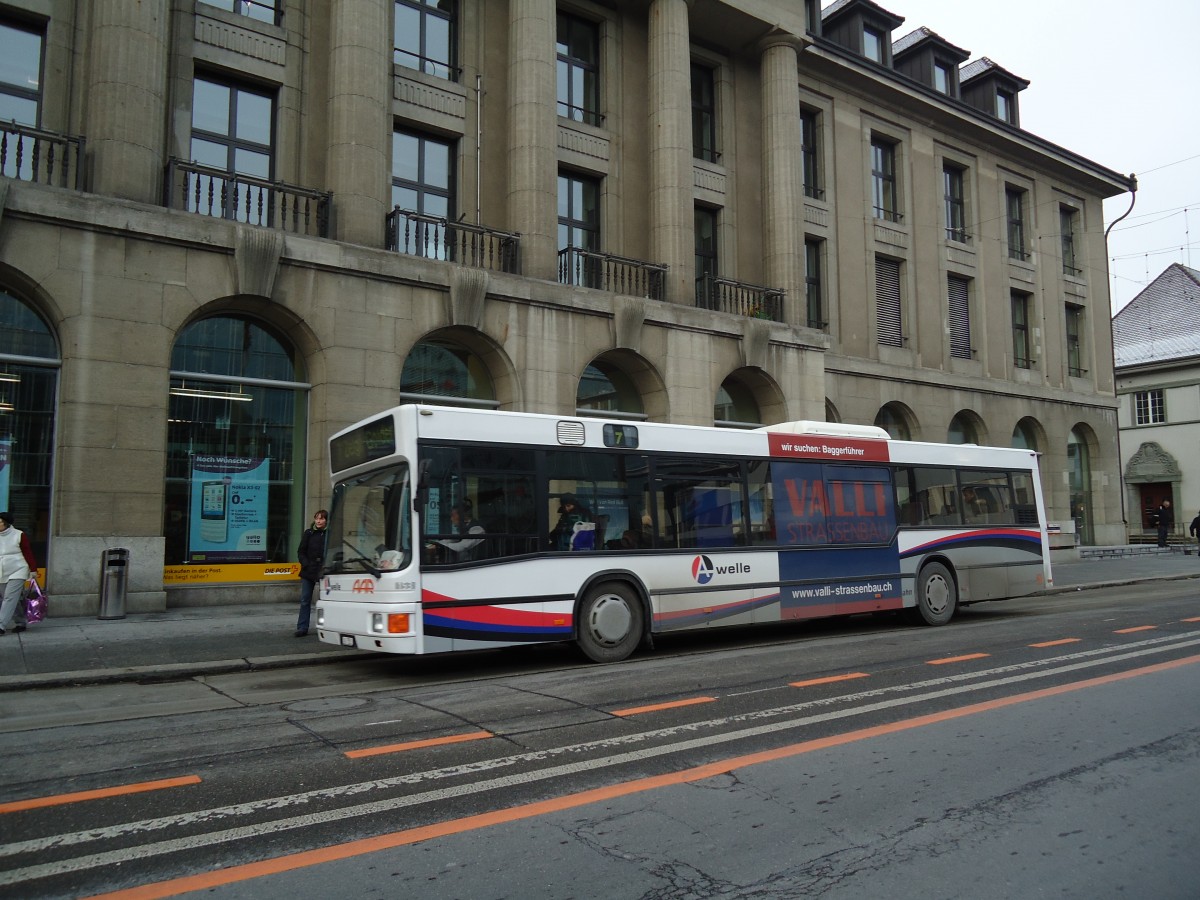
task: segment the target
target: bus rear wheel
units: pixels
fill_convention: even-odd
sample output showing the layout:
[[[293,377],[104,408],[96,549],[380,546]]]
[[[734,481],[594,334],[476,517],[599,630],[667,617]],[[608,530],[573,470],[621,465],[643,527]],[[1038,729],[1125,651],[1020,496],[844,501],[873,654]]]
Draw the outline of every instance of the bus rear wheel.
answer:
[[[611,582],[598,585],[589,590],[580,604],[577,633],[577,643],[583,654],[594,662],[618,662],[628,657],[640,642],[644,628],[643,607],[632,588],[622,583]]]
[[[923,567],[918,578],[916,607],[911,611],[913,620],[919,624],[932,625],[943,625],[949,622],[955,613],[957,602],[957,587],[950,572],[943,564],[934,562]]]

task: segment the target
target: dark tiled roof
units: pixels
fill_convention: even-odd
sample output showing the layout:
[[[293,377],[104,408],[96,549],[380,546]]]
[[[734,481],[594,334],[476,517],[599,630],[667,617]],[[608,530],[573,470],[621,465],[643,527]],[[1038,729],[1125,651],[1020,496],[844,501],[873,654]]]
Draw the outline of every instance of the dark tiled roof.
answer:
[[[960,83],[965,86],[972,79],[988,74],[995,74],[1003,76],[1017,83],[1020,90],[1029,86],[1029,81],[1014,74],[1000,66],[986,56],[963,66],[960,70]]]
[[[876,17],[886,20],[891,23],[891,27],[897,27],[904,22],[904,17],[898,15],[887,10],[870,0],[837,0],[822,10],[821,17],[823,22],[830,20],[847,8],[854,5],[860,6]]]
[[[1158,276],[1113,318],[1114,363],[1116,367],[1182,359],[1200,356],[1200,271],[1175,263]]]
[[[893,57],[900,56],[905,52],[918,46],[928,41],[960,57],[960,60],[965,60],[970,55],[968,51],[956,46],[947,41],[935,32],[925,26],[921,26],[893,43],[892,48]]]

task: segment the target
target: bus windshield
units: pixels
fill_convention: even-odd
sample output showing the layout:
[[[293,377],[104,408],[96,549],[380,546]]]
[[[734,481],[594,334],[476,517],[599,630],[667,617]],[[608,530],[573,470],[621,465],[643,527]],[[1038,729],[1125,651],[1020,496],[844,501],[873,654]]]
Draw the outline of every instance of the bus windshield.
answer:
[[[367,572],[377,575],[381,572],[404,569],[410,564],[412,551],[411,528],[411,496],[408,464],[400,464],[341,481],[333,489],[324,572],[328,574]]]

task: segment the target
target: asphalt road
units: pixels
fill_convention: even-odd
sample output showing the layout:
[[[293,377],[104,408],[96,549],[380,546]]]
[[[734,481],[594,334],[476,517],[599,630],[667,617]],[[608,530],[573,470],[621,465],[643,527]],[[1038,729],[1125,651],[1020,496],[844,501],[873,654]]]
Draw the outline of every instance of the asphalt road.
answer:
[[[254,897],[826,897],[1197,896],[1195,809],[1200,798],[1200,594],[1191,580],[1110,588],[972,607],[945,629],[908,628],[889,617],[810,623],[768,636],[761,630],[680,636],[617,666],[582,666],[567,647],[413,660],[375,659],[341,665],[210,676],[169,684],[115,684],[24,692],[0,724],[9,780],[0,790],[0,895],[16,897],[159,896]],[[131,785],[146,789],[92,798],[65,796]]]

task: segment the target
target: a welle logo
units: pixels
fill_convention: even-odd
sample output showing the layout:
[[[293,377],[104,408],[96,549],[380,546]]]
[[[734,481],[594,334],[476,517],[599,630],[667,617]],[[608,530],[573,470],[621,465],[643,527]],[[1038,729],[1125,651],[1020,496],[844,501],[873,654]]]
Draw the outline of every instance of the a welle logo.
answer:
[[[750,574],[751,568],[748,564],[742,563],[720,566],[715,566],[708,555],[699,555],[692,561],[692,577],[699,585],[705,585],[711,582],[717,575],[738,574]]]

